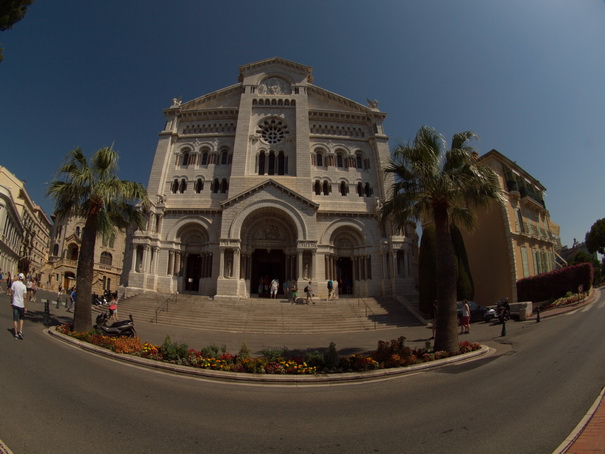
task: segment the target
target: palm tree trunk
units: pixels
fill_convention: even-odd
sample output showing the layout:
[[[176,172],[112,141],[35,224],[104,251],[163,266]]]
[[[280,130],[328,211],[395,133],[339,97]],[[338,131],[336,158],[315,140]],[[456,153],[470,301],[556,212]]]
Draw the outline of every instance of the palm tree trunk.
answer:
[[[98,215],[95,213],[89,213],[82,234],[82,240],[78,262],[76,285],[76,298],[74,316],[74,331],[79,332],[85,332],[92,330],[92,320],[91,301],[94,266],[94,256],[98,222]]]
[[[453,352],[459,350],[456,299],[456,285],[457,281],[454,250],[449,227],[449,218],[446,206],[439,206],[434,208],[434,217],[436,233],[436,272],[437,284],[436,288],[437,308],[435,342],[434,350]]]

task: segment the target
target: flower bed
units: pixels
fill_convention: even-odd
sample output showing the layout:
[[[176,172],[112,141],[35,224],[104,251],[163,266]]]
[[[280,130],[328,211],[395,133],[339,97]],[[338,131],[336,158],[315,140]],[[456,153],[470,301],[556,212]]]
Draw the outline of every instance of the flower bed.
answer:
[[[576,293],[568,292],[565,296],[545,303],[539,306],[541,311],[568,306],[572,306],[577,304],[581,302],[588,297],[589,294],[587,292],[581,293]]]
[[[203,369],[260,374],[308,374],[356,372],[407,366],[445,358],[481,349],[479,344],[466,341],[459,344],[460,348],[458,352],[433,351],[429,343],[423,348],[411,348],[404,345],[405,337],[389,341],[379,341],[377,349],[366,354],[356,354],[340,357],[333,342],[324,352],[315,350],[300,353],[290,353],[286,347],[262,350],[262,356],[253,358],[244,343],[236,356],[226,352],[226,348],[213,345],[198,350],[173,342],[168,335],[161,346],[142,341],[137,337],[130,338],[122,337],[109,337],[93,332],[79,333],[71,331],[70,325],[57,326],[57,331],[80,340],[108,349],[117,353],[136,355],[140,357]]]

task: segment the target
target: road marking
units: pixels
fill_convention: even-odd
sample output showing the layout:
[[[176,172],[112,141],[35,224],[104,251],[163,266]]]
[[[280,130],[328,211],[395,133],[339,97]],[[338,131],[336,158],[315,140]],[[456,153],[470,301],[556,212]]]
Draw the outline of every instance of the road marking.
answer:
[[[601,301],[598,305],[598,309],[601,309],[605,307],[605,300]]]
[[[583,313],[584,313],[591,309],[592,307],[592,305],[593,304],[589,305],[580,311]]]

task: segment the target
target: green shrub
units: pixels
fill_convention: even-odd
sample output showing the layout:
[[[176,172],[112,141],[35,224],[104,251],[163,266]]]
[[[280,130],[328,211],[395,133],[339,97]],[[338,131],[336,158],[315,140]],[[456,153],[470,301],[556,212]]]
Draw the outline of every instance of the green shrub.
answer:
[[[334,342],[331,342],[327,350],[324,354],[325,369],[332,370],[336,369],[339,363],[339,355],[336,349]]]
[[[219,356],[219,348],[216,344],[211,344],[201,349],[201,352],[204,357],[208,357],[212,358],[213,357],[215,358]]]
[[[284,346],[285,347],[266,347],[261,350],[261,353],[266,360],[270,362],[274,362],[281,358],[285,358],[289,352],[288,348]]]
[[[178,344],[177,342],[173,342],[171,338],[167,335],[164,342],[160,348],[160,350],[165,360],[172,362],[181,362],[187,359],[189,347],[185,344]]]
[[[323,370],[325,368],[325,364],[324,357],[323,353],[316,350],[312,350],[314,351],[309,351],[305,352],[304,357],[304,362],[310,366],[315,367],[319,370]]]

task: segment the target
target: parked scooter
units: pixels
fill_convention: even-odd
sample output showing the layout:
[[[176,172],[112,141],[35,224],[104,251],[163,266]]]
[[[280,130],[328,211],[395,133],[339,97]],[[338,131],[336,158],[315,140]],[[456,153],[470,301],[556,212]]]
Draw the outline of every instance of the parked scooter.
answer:
[[[136,336],[136,332],[132,315],[129,315],[129,319],[127,320],[118,321],[110,325],[107,324],[110,315],[106,313],[102,313],[97,316],[96,321],[95,328],[101,331],[108,336],[118,337],[121,336],[132,337]]]

